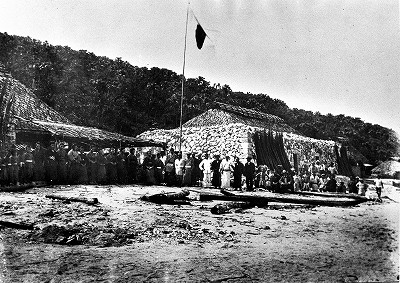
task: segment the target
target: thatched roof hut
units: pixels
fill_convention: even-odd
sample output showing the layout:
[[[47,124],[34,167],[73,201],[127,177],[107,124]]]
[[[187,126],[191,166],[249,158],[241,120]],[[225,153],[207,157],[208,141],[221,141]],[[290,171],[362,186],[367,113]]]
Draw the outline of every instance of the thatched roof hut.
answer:
[[[15,79],[0,65],[0,121],[1,141],[4,146],[8,144],[34,143],[40,141],[46,144],[52,139],[56,139],[72,143],[93,143],[102,146],[164,146],[159,142],[126,136],[95,128],[75,125],[64,116],[49,106],[40,99],[28,88]]]
[[[400,160],[398,159],[396,160],[394,159],[383,162],[377,166],[372,169],[371,172],[373,174],[379,175],[383,177],[390,178],[400,179]]]
[[[295,133],[296,131],[288,125],[287,125],[283,119],[273,115],[256,111],[238,106],[234,106],[222,103],[216,102],[213,108],[194,118],[186,122],[182,127],[201,127],[220,126],[232,124],[241,124],[249,126],[268,129],[279,132],[288,132]]]

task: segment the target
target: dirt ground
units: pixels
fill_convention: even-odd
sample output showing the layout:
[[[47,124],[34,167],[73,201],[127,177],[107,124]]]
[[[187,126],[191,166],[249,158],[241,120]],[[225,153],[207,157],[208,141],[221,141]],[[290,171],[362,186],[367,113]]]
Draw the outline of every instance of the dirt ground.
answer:
[[[255,208],[225,215],[212,215],[209,208],[219,202],[206,202],[192,201],[192,206],[157,205],[139,200],[141,195],[180,190],[178,188],[133,186],[66,186],[60,187],[32,189],[23,193],[0,193],[0,220],[33,224],[34,231],[0,227],[0,282],[198,282],[399,282],[399,214],[400,188],[385,186],[383,202],[367,202],[351,208],[293,205],[273,203],[268,208]],[[69,196],[97,197],[100,203],[95,205],[46,199],[45,194]],[[189,197],[196,199],[197,195],[193,191]]]

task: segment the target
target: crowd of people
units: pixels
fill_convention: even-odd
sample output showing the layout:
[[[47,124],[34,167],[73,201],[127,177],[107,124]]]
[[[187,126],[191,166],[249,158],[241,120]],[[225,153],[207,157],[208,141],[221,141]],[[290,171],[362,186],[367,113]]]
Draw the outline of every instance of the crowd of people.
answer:
[[[0,186],[8,186],[43,183],[50,184],[125,184],[137,182],[138,160],[133,148],[128,151],[117,148],[99,149],[95,146],[91,146],[89,151],[85,151],[83,147],[74,144],[70,147],[64,142],[57,143],[52,141],[49,147],[45,148],[38,141],[33,149],[31,146],[24,146],[18,150],[14,145],[8,152],[4,150],[0,152]]]
[[[212,157],[207,154],[200,154],[190,153],[185,156],[171,148],[167,153],[163,151],[157,154],[147,153],[141,158],[134,148],[112,148],[102,149],[92,146],[86,152],[82,146],[73,145],[69,148],[66,143],[61,143],[52,142],[48,148],[44,148],[39,142],[33,148],[26,146],[18,150],[14,146],[8,152],[0,151],[0,185],[5,186],[45,182],[49,184],[126,184],[143,183],[148,185],[187,186],[198,186],[252,191],[256,188],[261,188],[274,192],[283,193],[303,191],[355,193],[364,195],[367,187],[363,180],[352,178],[346,185],[342,182],[337,182],[335,177],[337,173],[334,163],[324,164],[317,160],[310,163],[304,163],[297,171],[293,168],[290,172],[279,166],[275,171],[264,165],[256,166],[251,157],[244,163],[237,157],[226,156],[222,158],[217,154]]]

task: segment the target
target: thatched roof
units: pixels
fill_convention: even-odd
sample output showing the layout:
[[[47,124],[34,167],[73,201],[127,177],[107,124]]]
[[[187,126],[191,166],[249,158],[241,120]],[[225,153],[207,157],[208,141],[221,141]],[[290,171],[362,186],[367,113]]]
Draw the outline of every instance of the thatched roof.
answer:
[[[14,79],[0,66],[0,119],[1,123],[7,123],[14,119],[18,143],[28,142],[32,142],[36,139],[40,138],[48,140],[52,138],[58,138],[70,142],[83,142],[114,146],[120,145],[131,146],[163,146],[162,143],[126,136],[95,128],[89,127],[85,127],[72,124],[68,119],[38,98],[33,92],[18,81]]]
[[[10,77],[0,75],[0,113],[4,114],[7,110],[11,116],[18,116],[27,119],[33,119],[45,121],[53,121],[65,123],[70,123],[68,119],[39,99],[32,91],[16,80]]]
[[[246,108],[240,107],[218,102],[216,102],[214,108],[223,110],[224,111],[245,117],[250,118],[255,118],[255,119],[267,121],[277,123],[284,123],[283,119],[274,115],[261,112]]]
[[[233,124],[242,124],[253,127],[264,128],[282,132],[296,132],[295,130],[285,123],[283,119],[273,115],[264,113],[241,107],[229,105],[221,103],[216,103],[215,109],[210,109],[202,114],[186,122],[182,127],[200,127],[219,126]]]
[[[397,175],[400,171],[400,162],[398,161],[393,160],[389,160],[382,163],[371,170],[372,173],[375,174],[386,176],[394,176],[397,172]]]
[[[17,117],[20,123],[30,128],[30,131],[41,131],[45,133],[50,133],[52,137],[72,142],[77,142],[94,143],[98,145],[128,146],[163,146],[163,144],[159,142],[126,136],[111,132],[91,127],[77,126],[78,125],[36,120],[27,120]],[[22,130],[20,130],[21,134]]]

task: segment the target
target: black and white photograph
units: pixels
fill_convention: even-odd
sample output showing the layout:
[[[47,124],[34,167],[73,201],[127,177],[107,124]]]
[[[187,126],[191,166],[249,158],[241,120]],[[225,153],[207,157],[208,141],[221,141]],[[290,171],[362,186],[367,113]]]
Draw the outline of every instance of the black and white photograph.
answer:
[[[197,282],[220,283],[261,282],[361,282],[399,283],[400,177],[400,6],[399,0],[253,0],[1,0],[0,5],[0,283],[66,283]]]

